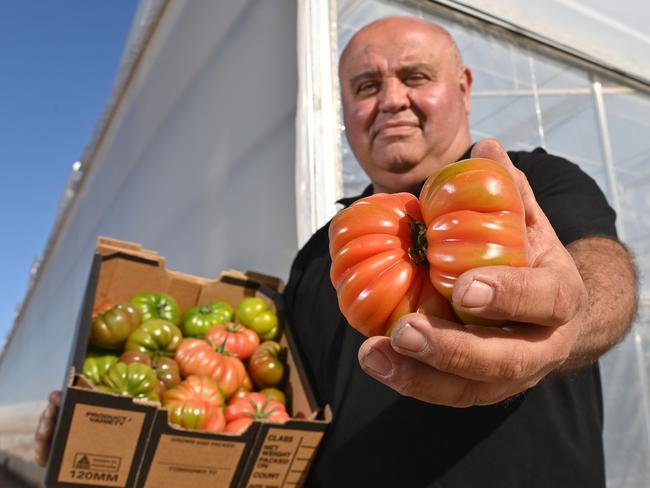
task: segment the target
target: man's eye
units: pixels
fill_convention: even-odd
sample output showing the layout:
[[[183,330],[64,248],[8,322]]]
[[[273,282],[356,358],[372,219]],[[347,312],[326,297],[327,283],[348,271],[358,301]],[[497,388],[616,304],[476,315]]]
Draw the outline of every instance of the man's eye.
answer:
[[[367,81],[358,85],[356,91],[357,94],[371,94],[377,92],[379,88],[379,83],[375,81]]]
[[[406,77],[405,82],[407,84],[411,85],[415,85],[423,83],[427,81],[428,80],[427,76],[422,73],[411,73]]]

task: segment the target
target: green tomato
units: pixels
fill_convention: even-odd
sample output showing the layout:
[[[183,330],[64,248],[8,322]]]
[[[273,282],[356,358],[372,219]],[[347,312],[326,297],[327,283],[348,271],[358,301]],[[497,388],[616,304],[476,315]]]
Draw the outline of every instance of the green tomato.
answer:
[[[228,321],[227,319],[228,315],[224,309],[217,308],[215,309],[211,306],[197,306],[189,309],[184,313],[182,322],[183,326],[183,332],[186,337],[203,337],[209,329],[215,325],[222,324]]]
[[[101,378],[111,366],[118,362],[118,357],[111,354],[97,354],[89,353],[86,357],[83,364],[83,376],[96,385],[100,383]]]
[[[273,387],[266,387],[268,388],[263,388],[258,392],[265,395],[271,400],[275,400],[281,403],[286,406],[286,397],[283,391],[277,388]]]
[[[170,322],[160,319],[152,319],[140,325],[129,337],[126,342],[124,351],[141,351],[153,358],[161,356],[167,356],[172,357],[176,349],[181,343],[183,339],[182,333],[179,328]]]
[[[130,334],[137,328],[140,323],[139,313],[137,309],[129,303],[119,304],[104,312],[94,316],[92,320],[89,341],[92,345],[102,348],[111,349],[120,349]]]
[[[173,359],[165,357],[158,357],[153,360],[152,367],[160,383],[161,383],[165,390],[175,386],[181,382],[181,376],[180,369],[177,362]]]
[[[216,312],[218,311],[224,317],[224,321],[221,323],[232,322],[234,318],[234,310],[232,306],[228,303],[223,301],[215,301],[210,304],[210,307]]]
[[[238,321],[247,327],[255,331],[262,340],[271,340],[277,338],[280,332],[280,328],[277,316],[273,311],[269,309],[267,302],[258,297],[247,297],[238,304],[236,315]]]
[[[276,314],[270,310],[260,313],[253,321],[253,328],[259,330],[260,337],[262,341],[275,339],[279,336],[280,330],[280,326]]]
[[[252,379],[256,386],[262,389],[272,387],[276,387],[282,383],[284,379],[285,369],[284,365],[286,352],[278,342],[269,340],[261,343],[249,359],[248,369]]]
[[[268,310],[268,304],[263,300],[257,297],[246,297],[237,305],[236,315],[237,319],[244,325],[249,326],[257,315],[262,312]]]
[[[154,357],[152,360],[147,353],[137,350],[125,351],[119,358],[119,361],[127,364],[136,363],[141,363],[150,366],[158,378],[158,386],[157,391],[159,393],[181,382],[180,370],[178,365],[175,360],[164,356]]]
[[[107,370],[101,379],[100,391],[108,391],[125,395],[140,399],[146,399],[158,401],[159,399],[155,391],[158,384],[158,380],[154,372],[150,366],[140,363],[127,363],[117,362]]]
[[[163,293],[143,292],[137,294],[130,299],[130,303],[140,312],[140,318],[142,323],[152,319],[162,319],[170,322],[177,326],[180,322],[180,313],[179,308],[174,298],[167,294]]]

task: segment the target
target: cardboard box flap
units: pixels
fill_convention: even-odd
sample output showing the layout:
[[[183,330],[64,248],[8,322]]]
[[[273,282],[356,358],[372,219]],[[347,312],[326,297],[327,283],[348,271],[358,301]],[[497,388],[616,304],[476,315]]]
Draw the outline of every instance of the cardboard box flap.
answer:
[[[105,256],[109,256],[122,253],[139,258],[146,261],[151,261],[161,267],[165,267],[165,258],[161,256],[156,252],[151,250],[143,249],[140,244],[103,237],[99,237],[97,246],[96,253]]]
[[[243,272],[238,270],[230,269],[220,273],[219,278],[220,281],[225,277],[233,278],[244,281],[251,281],[265,285],[278,293],[282,293],[284,289],[284,282],[280,278],[249,270],[250,271]]]
[[[116,247],[127,250],[130,250],[138,252],[147,252],[157,254],[157,252],[152,250],[144,250],[141,244],[112,238],[103,236],[99,236],[97,240],[97,247],[99,248],[103,246]]]

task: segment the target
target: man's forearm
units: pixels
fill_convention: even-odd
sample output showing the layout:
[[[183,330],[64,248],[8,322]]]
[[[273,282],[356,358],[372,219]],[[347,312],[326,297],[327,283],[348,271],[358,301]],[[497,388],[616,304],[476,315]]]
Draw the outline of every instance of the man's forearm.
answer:
[[[570,356],[560,369],[561,372],[570,372],[595,361],[624,337],[636,315],[638,299],[637,294],[637,275],[631,256],[624,246],[615,240],[603,237],[588,237],[571,243],[567,248],[573,258],[585,284],[588,294],[588,304],[577,319],[580,328],[578,338]]]

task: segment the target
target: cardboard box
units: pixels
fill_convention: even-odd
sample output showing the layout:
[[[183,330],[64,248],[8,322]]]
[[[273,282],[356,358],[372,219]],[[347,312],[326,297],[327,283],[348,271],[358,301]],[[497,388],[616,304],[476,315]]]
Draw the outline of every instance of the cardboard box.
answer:
[[[252,272],[225,271],[215,280],[166,270],[164,258],[135,244],[100,237],[87,287],[70,358],[70,375],[64,392],[46,475],[46,485],[51,487],[74,486],[149,487],[267,487],[300,486],[304,480],[329,420],[329,410],[318,407],[312,393],[291,336],[290,324],[286,323],[280,293],[283,284],[279,279]],[[256,422],[242,435],[216,434],[184,429],[169,424],[166,412],[155,403],[94,391],[80,374],[86,353],[93,309],[98,305],[124,302],[139,291],[164,292],[174,296],[181,310],[218,299],[228,301],[234,306],[246,296],[257,296],[266,300],[285,327],[280,343],[287,348],[288,381],[285,388],[291,420],[284,424]]]

